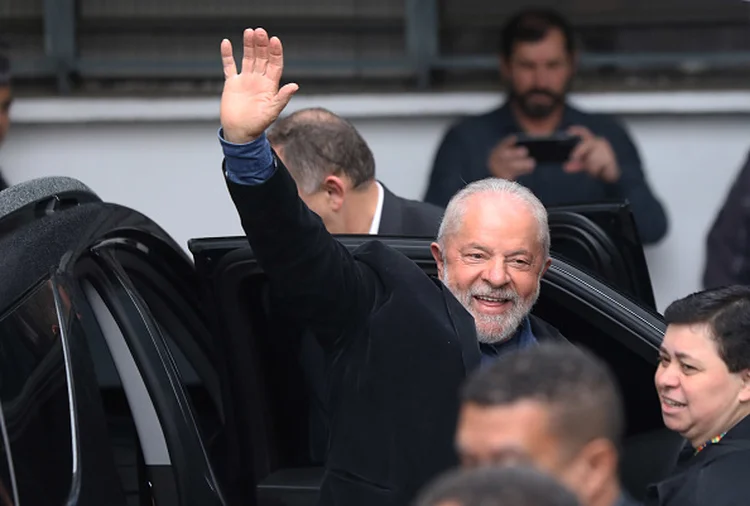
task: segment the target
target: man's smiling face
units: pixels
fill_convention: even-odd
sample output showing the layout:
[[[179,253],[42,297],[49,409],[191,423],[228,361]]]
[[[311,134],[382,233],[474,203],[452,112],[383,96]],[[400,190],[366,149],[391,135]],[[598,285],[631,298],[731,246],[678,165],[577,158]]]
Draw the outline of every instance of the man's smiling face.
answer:
[[[541,239],[540,226],[530,206],[515,196],[489,192],[469,196],[464,204],[460,222],[454,231],[444,238],[442,249],[438,252],[432,251],[437,259],[440,278],[462,304],[474,317],[479,341],[487,343],[502,342],[510,338],[533,306],[539,295],[541,277],[549,265]]]

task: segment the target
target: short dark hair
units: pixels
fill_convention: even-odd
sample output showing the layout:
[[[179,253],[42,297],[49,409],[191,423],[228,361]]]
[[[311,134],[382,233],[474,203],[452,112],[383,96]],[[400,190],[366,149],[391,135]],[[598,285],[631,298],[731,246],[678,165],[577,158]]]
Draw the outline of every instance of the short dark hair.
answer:
[[[605,438],[619,448],[624,429],[624,411],[623,402],[615,379],[608,366],[591,352],[569,344],[543,344],[504,356],[495,363],[471,376],[462,388],[462,403],[471,403],[484,407],[505,406],[523,401],[536,401],[550,407],[550,428],[573,454],[595,439]]]
[[[526,467],[495,467],[489,466],[463,470],[452,470],[438,477],[425,488],[414,503],[415,506],[437,506],[447,502],[454,502],[462,506],[578,506],[579,502],[574,494],[550,476],[538,470]]]
[[[523,10],[512,16],[506,23],[501,31],[500,52],[504,59],[509,60],[517,43],[531,43],[540,41],[546,37],[551,30],[557,29],[561,31],[564,37],[566,50],[571,56],[576,50],[575,34],[572,25],[558,12],[552,9],[533,8]]]
[[[9,46],[4,40],[0,39],[0,86],[5,86],[9,84],[11,76],[10,71]]]
[[[735,373],[750,368],[750,286],[734,285],[705,290],[694,293],[671,303],[664,312],[665,322],[669,325],[707,324],[713,339],[717,342],[719,354],[731,373]]]
[[[313,193],[319,189],[325,177],[332,174],[345,175],[351,180],[354,189],[375,179],[375,162],[372,152],[363,138],[350,122],[323,108],[310,108],[298,111],[277,121],[267,134],[269,142],[275,147],[280,148],[286,165],[303,191],[307,193]]]

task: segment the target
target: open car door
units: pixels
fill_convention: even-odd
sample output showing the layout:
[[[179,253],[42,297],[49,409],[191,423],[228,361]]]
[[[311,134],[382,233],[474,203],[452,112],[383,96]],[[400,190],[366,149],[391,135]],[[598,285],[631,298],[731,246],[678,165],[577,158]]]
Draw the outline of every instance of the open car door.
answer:
[[[66,504],[72,506],[126,505],[151,506],[226,506],[222,491],[224,418],[219,378],[221,374],[212,347],[213,339],[206,329],[193,262],[179,246],[148,218],[128,208],[104,202],[82,183],[68,178],[45,178],[20,184],[0,192],[0,362],[0,397],[4,443],[0,447],[0,485],[9,483],[9,473],[14,476],[12,498],[2,504]]]
[[[267,280],[245,238],[195,239],[189,245],[214,318],[213,327],[227,374],[226,405],[232,405],[235,432],[228,437],[237,443],[231,458],[246,474],[242,482],[257,488],[258,505],[314,505],[324,470],[324,463],[313,454],[309,437],[309,395],[298,360],[299,350],[289,348],[275,331],[279,327],[268,319]],[[552,266],[542,280],[541,294],[534,312],[559,330],[576,344],[585,345],[607,361],[616,375],[625,399],[627,419],[627,440],[623,454],[622,475],[625,485],[635,497],[643,497],[646,484],[664,477],[680,445],[680,440],[663,429],[659,404],[652,382],[658,347],[664,331],[663,320],[644,303],[639,303],[611,286],[592,276],[555,253]],[[431,275],[436,275],[436,267],[430,253],[429,240],[404,238],[380,239],[409,257]],[[557,221],[570,220],[570,238],[580,230],[590,231],[575,220],[582,215],[566,211]],[[348,248],[353,249],[372,237],[339,237]],[[608,236],[602,233],[590,240],[590,244],[604,243]],[[592,217],[583,223],[596,224]],[[601,233],[601,228],[588,227]]]
[[[553,253],[617,288],[649,308],[656,310],[656,305],[652,285],[644,252],[633,217],[628,204],[620,202],[576,205],[548,208],[551,239],[551,249]]]

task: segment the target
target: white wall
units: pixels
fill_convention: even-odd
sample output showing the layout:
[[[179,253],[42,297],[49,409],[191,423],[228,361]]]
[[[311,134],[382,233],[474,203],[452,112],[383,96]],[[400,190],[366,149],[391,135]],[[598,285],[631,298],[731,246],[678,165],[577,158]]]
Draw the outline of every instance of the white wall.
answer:
[[[104,101],[26,100],[14,105],[14,125],[0,153],[0,165],[11,182],[47,175],[66,175],[80,179],[94,189],[103,199],[132,207],[152,217],[183,245],[192,237],[241,234],[241,229],[225,189],[220,169],[221,151],[215,136],[218,124],[216,100],[188,101]],[[590,96],[576,98],[585,108],[620,113],[639,145],[652,185],[665,204],[671,221],[670,233],[664,242],[646,250],[660,310],[674,299],[699,288],[704,252],[704,236],[735,174],[750,147],[750,94],[726,94],[691,96],[679,95],[649,96]],[[467,95],[400,97],[298,97],[293,102],[293,108],[321,105],[351,117],[375,152],[379,177],[397,194],[419,199],[424,190],[432,158],[443,131],[461,111],[476,112],[492,106],[498,97],[475,94]]]

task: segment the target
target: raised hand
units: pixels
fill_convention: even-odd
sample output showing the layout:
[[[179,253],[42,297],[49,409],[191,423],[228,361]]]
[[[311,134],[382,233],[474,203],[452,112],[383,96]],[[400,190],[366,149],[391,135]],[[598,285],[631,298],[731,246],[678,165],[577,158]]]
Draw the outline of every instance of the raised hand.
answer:
[[[221,52],[225,81],[221,100],[220,115],[224,138],[228,141],[239,144],[249,142],[259,137],[278,117],[293,95],[299,88],[297,84],[290,83],[278,89],[283,69],[283,50],[281,42],[277,37],[270,38],[263,28],[245,30],[243,34],[243,48],[242,71],[238,73],[230,40],[224,39],[221,43]]]

